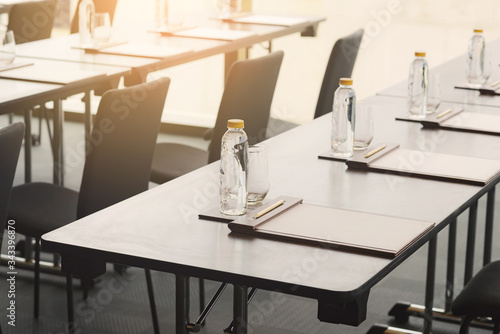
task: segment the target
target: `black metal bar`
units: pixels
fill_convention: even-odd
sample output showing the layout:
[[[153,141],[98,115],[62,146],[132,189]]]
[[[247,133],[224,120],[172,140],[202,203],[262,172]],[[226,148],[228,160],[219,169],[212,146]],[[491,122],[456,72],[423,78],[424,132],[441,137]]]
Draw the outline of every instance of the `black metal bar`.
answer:
[[[486,215],[485,228],[484,246],[483,261],[483,266],[491,262],[492,247],[493,241],[493,227],[494,219],[495,197],[495,186],[488,192],[487,201]]]
[[[478,202],[476,201],[469,207],[469,217],[467,237],[466,256],[465,262],[464,281],[464,286],[469,282],[473,275],[475,244],[476,230],[477,220]]]
[[[428,255],[427,271],[426,284],[425,303],[424,320],[424,327],[423,334],[430,334],[432,329],[432,321],[433,317],[432,313],[434,297],[435,273],[436,262],[437,244],[437,235],[429,240]]]
[[[189,277],[181,275],[176,275],[176,334],[188,334],[189,314]]]
[[[447,258],[446,288],[445,303],[445,312],[451,312],[451,305],[453,300],[454,294],[454,280],[455,270],[456,246],[457,224],[457,219],[455,218],[449,225],[448,249]]]
[[[36,238],[35,241],[35,268],[34,272],[35,276],[34,283],[35,284],[34,289],[34,318],[38,320],[39,312],[39,297],[40,291],[39,293],[40,285],[40,238]]]
[[[54,105],[54,117],[53,121],[54,133],[54,142],[53,144],[54,148],[53,150],[54,162],[53,183],[59,185],[64,185],[64,172],[63,149],[63,129],[64,113],[62,109],[62,100],[57,100],[53,101]]]
[[[201,324],[206,318],[213,307],[220,297],[227,286],[229,284],[225,283],[222,283],[216,292],[207,305],[202,311],[195,324],[197,325],[201,325]]]
[[[74,312],[73,307],[74,309],[73,296],[73,287],[72,278],[71,274],[67,274],[66,277],[67,302],[68,322],[68,333],[73,334],[75,329],[74,326]]]
[[[25,183],[30,183],[32,179],[32,175],[31,173],[32,169],[31,150],[32,145],[31,144],[31,128],[32,110],[27,108],[24,112],[25,131],[24,146],[25,171]]]
[[[247,324],[248,312],[248,305],[247,296],[248,288],[243,286],[234,285],[233,296],[233,315],[234,327],[233,334],[247,334],[248,332]]]
[[[199,304],[200,314],[204,311],[205,307],[205,283],[203,279],[201,278],[199,278],[199,300],[200,306]]]
[[[159,324],[156,306],[154,295],[154,292],[152,280],[151,273],[149,269],[145,269],[146,280],[150,305],[153,324],[154,332],[155,334],[159,334],[160,332],[159,328]]]

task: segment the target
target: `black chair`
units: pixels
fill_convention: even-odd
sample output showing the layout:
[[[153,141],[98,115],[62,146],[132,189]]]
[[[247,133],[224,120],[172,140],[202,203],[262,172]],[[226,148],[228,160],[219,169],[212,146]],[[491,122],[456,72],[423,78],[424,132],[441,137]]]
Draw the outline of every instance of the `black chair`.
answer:
[[[332,111],[332,108],[334,93],[338,87],[339,79],[343,77],[351,77],[364,31],[361,29],[350,35],[337,40],[332,50],[325,73],[319,95],[314,116],[314,119]]]
[[[245,131],[248,136],[250,145],[264,140],[269,118],[271,105],[278,76],[283,57],[283,51],[277,51],[260,58],[236,61],[231,67],[228,74],[216,121],[208,151],[180,144],[170,143],[160,143],[156,145],[151,172],[151,181],[157,183],[164,183],[219,159],[220,153],[221,138],[227,129],[227,119],[238,118],[245,120]]]
[[[38,318],[39,298],[40,246],[40,237],[44,234],[144,191],[148,189],[150,169],[165,100],[170,81],[167,77],[155,81],[119,90],[110,90],[104,94],[101,100],[89,141],[91,145],[87,154],[79,193],[57,185],[46,183],[27,183],[13,188],[9,217],[15,220],[18,233],[35,238],[35,318]],[[150,273],[146,269],[146,276],[155,329],[158,333],[158,324],[152,290]],[[73,314],[69,314],[70,324]],[[72,310],[72,305],[67,309]]]
[[[9,19],[7,29],[14,31],[15,40],[16,44],[20,44],[43,39],[50,38],[54,22],[57,5],[57,0],[44,0],[40,1],[22,2],[11,6],[8,17]]]
[[[452,303],[451,309],[453,314],[462,317],[462,322],[459,334],[467,334],[471,321],[477,318],[491,318],[494,324],[493,333],[499,334],[500,330],[500,260],[486,265],[471,279]]]
[[[325,71],[316,107],[314,117],[317,118],[332,111],[334,91],[338,88],[339,79],[343,77],[351,77],[352,73],[359,49],[363,34],[363,29],[360,29],[352,34],[337,40],[332,49],[328,63]],[[291,129],[299,125],[294,123],[277,119],[271,118],[269,127],[271,131],[268,133],[268,137],[272,136]]]
[[[16,226],[9,223],[7,227],[7,214],[11,193],[12,186],[17,165],[19,155],[24,135],[24,131],[25,127],[23,123],[15,123],[0,129],[0,157],[2,162],[0,165],[0,250],[2,247],[3,236],[5,228],[10,228],[9,229],[8,234],[14,233],[9,231],[15,231]],[[8,243],[8,255],[14,255],[15,249],[15,245]],[[2,333],[1,326],[0,328],[0,333]]]
[[[112,25],[113,22],[114,15],[116,8],[117,0],[93,0],[95,8],[95,13],[102,13],[106,12],[110,14],[110,19]],[[79,6],[82,0],[79,0],[77,4],[75,13],[72,20],[70,30],[71,34],[79,32]]]

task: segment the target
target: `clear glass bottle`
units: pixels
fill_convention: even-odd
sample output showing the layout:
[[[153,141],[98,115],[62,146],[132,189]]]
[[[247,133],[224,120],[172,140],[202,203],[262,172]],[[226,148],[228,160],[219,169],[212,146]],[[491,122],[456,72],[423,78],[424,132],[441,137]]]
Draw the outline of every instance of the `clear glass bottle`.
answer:
[[[222,138],[221,147],[220,174],[220,212],[229,215],[242,215],[246,213],[248,192],[247,187],[248,161],[248,138],[244,130],[244,121],[240,119],[230,119],[227,123],[228,129]]]
[[[485,40],[483,36],[483,29],[474,29],[474,33],[469,42],[468,48],[467,69],[467,81],[469,86],[473,88],[480,88],[483,84],[485,80],[484,62],[485,60]]]
[[[341,78],[339,81],[339,86],[335,92],[333,102],[332,123],[331,144],[332,156],[340,158],[350,158],[353,154],[354,139],[355,119],[356,95],[352,87],[353,81],[351,78]]]
[[[94,26],[95,26],[94,22],[95,8],[94,4],[92,0],[82,0],[79,6],[79,26],[80,46],[90,46],[93,44],[94,32]]]
[[[415,58],[411,64],[409,73],[408,90],[408,108],[411,118],[421,119],[425,118],[426,114],[427,106],[428,82],[428,64],[425,58],[426,54],[425,52],[415,52]]]

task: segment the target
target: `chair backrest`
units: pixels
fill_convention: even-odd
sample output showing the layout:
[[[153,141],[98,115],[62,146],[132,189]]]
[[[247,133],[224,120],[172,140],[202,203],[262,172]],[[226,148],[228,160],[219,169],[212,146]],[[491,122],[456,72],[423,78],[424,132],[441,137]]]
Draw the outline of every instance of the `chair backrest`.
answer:
[[[14,5],[10,8],[9,15],[8,25],[7,29],[13,31],[14,33],[16,44],[20,44],[43,39],[50,38],[54,22],[57,5],[57,0],[44,0],[42,1],[38,1],[22,2]]]
[[[357,56],[363,34],[363,29],[360,29],[352,34],[336,41],[331,53],[324,76],[314,116],[316,118],[332,111],[333,99],[335,90],[338,88],[340,78],[345,77],[351,77],[353,69]]]
[[[117,0],[93,0],[95,8],[95,13],[102,13],[106,12],[110,14],[110,20],[112,25],[117,2]],[[82,0],[79,0],[76,7],[75,13],[72,20],[70,32],[73,34],[79,32],[79,6]]]
[[[78,202],[77,215],[78,219],[133,196],[148,189],[150,172],[153,154],[161,121],[161,117],[170,81],[169,77],[127,88],[109,90],[102,97],[98,109],[89,141],[90,145],[84,167]]]
[[[281,51],[277,51],[268,55],[254,59],[236,61],[230,68],[227,78],[209,148],[209,163],[220,159],[221,140],[223,135],[227,129],[227,120],[233,118],[239,118],[244,120],[245,124],[244,129],[248,136],[250,144],[254,144],[264,140],[268,123],[272,101],[280,68],[284,53]]]
[[[1,249],[4,231],[7,220],[7,214],[9,205],[11,190],[17,165],[19,155],[23,139],[25,126],[24,123],[14,123],[1,129],[0,130],[0,211],[0,249]]]

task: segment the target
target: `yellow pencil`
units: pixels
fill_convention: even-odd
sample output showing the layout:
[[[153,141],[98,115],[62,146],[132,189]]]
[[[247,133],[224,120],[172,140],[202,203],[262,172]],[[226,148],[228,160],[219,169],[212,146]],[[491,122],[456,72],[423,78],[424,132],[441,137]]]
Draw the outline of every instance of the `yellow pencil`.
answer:
[[[283,200],[281,200],[263,210],[254,215],[254,217],[255,219],[260,217],[271,211],[285,203],[285,201]]]
[[[446,115],[452,111],[452,109],[450,108],[446,110],[438,115],[437,115],[436,119],[437,117],[438,119]]]
[[[377,153],[386,148],[386,145],[385,144],[381,146],[366,154],[365,153],[365,158],[368,158]]]

